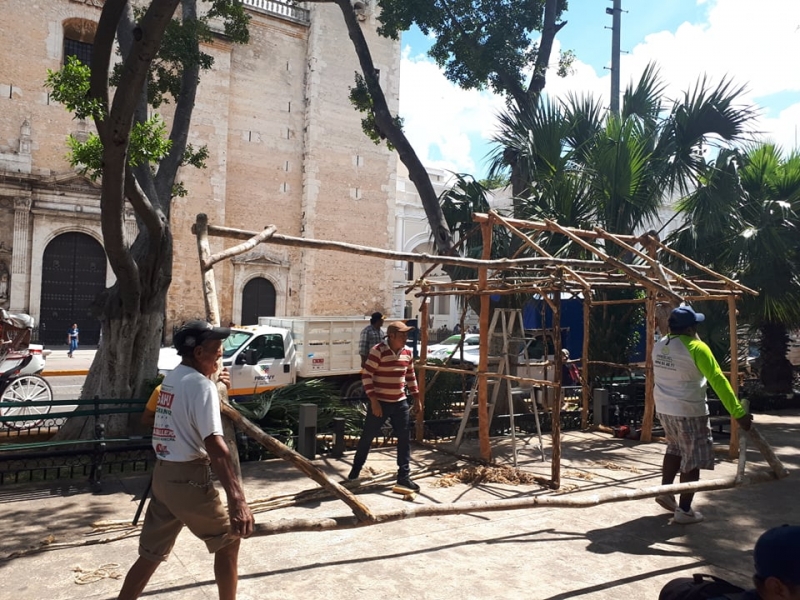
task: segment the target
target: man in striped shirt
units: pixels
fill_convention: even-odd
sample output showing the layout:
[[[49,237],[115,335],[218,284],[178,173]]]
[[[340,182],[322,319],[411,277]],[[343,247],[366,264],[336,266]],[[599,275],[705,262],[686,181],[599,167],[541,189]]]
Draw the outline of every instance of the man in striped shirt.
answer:
[[[388,324],[386,341],[381,342],[371,348],[362,373],[362,379],[364,390],[369,400],[369,409],[366,416],[363,432],[359,441],[349,479],[357,479],[365,462],[373,440],[380,434],[383,423],[388,419],[397,438],[397,487],[403,491],[414,492],[419,491],[419,486],[410,480],[409,408],[406,396],[406,386],[414,401],[414,411],[421,410],[419,391],[414,370],[412,353],[405,345],[408,333],[412,328],[401,321],[396,321]]]

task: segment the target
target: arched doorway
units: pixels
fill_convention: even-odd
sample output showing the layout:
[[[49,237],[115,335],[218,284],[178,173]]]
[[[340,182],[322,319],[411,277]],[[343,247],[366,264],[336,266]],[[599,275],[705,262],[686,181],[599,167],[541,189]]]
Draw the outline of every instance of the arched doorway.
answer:
[[[89,235],[75,232],[58,235],[45,248],[43,259],[39,333],[40,340],[46,345],[65,345],[68,330],[74,322],[79,326],[81,345],[97,345],[100,334],[100,322],[89,314],[89,308],[98,293],[106,287],[106,257],[102,245]]]
[[[263,316],[275,316],[276,298],[276,293],[274,285],[268,280],[264,278],[259,277],[249,280],[244,287],[242,299],[242,310],[241,325],[251,325],[258,324],[258,317]]]

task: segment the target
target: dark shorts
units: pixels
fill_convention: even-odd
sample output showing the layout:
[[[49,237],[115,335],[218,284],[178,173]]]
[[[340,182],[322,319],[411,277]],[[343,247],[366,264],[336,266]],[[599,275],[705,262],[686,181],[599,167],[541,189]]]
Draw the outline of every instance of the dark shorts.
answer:
[[[229,534],[229,520],[227,511],[211,479],[211,471],[208,462],[174,462],[157,460],[152,477],[152,494],[144,520],[139,545],[139,555],[154,562],[166,560],[184,524],[197,537],[205,542],[210,553],[214,553],[239,539]]]
[[[667,440],[667,449],[665,453],[681,457],[680,473],[687,473],[697,468],[710,470],[714,469],[713,441],[709,416],[685,417],[658,414],[659,421],[664,428]]]

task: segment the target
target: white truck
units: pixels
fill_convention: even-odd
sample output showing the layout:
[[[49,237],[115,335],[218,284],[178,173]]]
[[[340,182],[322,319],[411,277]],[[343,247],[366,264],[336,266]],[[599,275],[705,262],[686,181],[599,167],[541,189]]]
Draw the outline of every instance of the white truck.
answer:
[[[241,399],[305,379],[323,379],[339,390],[344,398],[358,398],[362,393],[360,370],[359,342],[361,330],[369,324],[369,317],[259,317],[259,325],[232,327],[232,333],[223,343],[223,366],[229,368],[231,379],[230,398]],[[158,366],[161,375],[171,370],[181,361],[174,348],[162,348]]]

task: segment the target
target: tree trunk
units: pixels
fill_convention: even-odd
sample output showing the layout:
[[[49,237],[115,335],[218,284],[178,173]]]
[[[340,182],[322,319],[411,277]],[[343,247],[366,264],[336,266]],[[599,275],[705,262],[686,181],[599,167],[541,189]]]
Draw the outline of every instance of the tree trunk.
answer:
[[[763,323],[760,328],[761,334],[760,353],[762,361],[760,373],[760,379],[768,393],[792,393],[793,375],[793,368],[787,356],[789,338],[786,326],[780,323]]]

